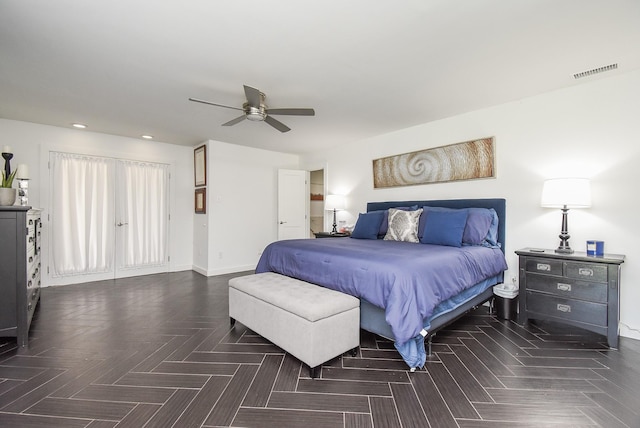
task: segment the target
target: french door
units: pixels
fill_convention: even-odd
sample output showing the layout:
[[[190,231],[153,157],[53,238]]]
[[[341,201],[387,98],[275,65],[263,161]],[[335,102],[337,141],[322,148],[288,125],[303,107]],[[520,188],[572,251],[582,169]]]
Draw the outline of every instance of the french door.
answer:
[[[162,164],[56,152],[50,152],[50,232],[49,284],[54,285],[84,282],[163,272],[168,271],[168,233],[169,227],[168,194],[169,182],[168,165]]]

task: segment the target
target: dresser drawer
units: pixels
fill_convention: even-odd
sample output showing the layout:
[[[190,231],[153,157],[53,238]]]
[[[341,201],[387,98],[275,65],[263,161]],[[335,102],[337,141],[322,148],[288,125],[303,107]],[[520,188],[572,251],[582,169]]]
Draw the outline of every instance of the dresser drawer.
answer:
[[[40,276],[41,264],[40,260],[38,257],[37,262],[38,263],[33,263],[27,272],[27,282],[33,282],[33,284],[36,284]]]
[[[562,276],[563,274],[563,261],[559,260],[549,259],[527,258],[525,266],[525,271],[530,272],[539,273],[551,275]]]
[[[542,314],[547,316],[601,326],[607,326],[607,319],[608,309],[606,304],[596,303],[569,299],[535,292],[527,291],[526,302],[526,310],[530,312]]]
[[[607,294],[607,283],[598,283],[561,277],[533,274],[527,275],[526,286],[527,290],[534,290],[567,298],[591,301],[601,303],[607,303],[608,299]]]
[[[606,265],[604,265],[593,263],[566,262],[565,270],[565,274],[568,278],[572,278],[598,282],[608,282],[607,272],[608,270]]]
[[[32,266],[36,263],[36,259],[40,259],[38,258],[40,257],[35,255],[35,248],[36,247],[32,246],[27,250],[27,257],[26,255],[27,260],[26,267],[27,265],[27,270],[30,270]]]
[[[34,245],[40,245],[39,242],[41,238],[41,221],[39,213],[33,213],[29,212],[27,215],[27,234],[25,238],[27,243],[27,251],[36,246]]]

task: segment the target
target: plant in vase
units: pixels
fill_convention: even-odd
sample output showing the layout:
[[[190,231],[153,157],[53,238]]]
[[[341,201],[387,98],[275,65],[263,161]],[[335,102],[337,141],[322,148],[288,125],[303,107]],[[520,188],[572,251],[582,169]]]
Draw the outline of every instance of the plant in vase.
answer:
[[[3,170],[2,173],[2,180],[0,183],[0,206],[9,206],[15,204],[16,194],[16,189],[12,188],[13,183],[17,170],[7,176]]]

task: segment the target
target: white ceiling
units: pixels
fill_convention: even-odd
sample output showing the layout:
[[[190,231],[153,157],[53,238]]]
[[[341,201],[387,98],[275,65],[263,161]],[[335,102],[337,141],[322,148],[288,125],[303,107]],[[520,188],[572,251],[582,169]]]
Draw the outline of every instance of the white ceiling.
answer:
[[[402,1],[342,0],[307,1],[129,0],[95,1],[63,0],[0,0],[0,117],[65,127],[76,121],[88,124],[88,130],[137,138],[150,133],[155,140],[191,146],[208,139],[292,153],[304,153],[386,133],[411,126],[640,68],[640,0],[406,0]],[[316,117],[275,116],[293,129],[284,135],[264,123],[244,121],[232,127],[219,126],[241,114],[237,111],[187,101],[190,96],[240,108],[244,100],[243,83],[265,92],[268,107],[313,107]],[[576,81],[572,74],[617,62],[619,69]]]

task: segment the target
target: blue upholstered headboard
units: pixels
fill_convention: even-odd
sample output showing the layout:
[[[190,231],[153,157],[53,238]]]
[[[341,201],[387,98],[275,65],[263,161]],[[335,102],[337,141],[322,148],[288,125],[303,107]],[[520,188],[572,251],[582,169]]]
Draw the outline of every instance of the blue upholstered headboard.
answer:
[[[441,200],[413,201],[374,202],[367,203],[367,212],[379,210],[384,210],[395,207],[410,206],[416,205],[419,207],[424,206],[428,206],[452,208],[468,208],[472,207],[483,208],[493,208],[496,212],[499,218],[498,235],[498,241],[500,242],[502,251],[505,252],[505,233],[506,229],[505,225],[506,213],[506,200],[499,198],[493,198],[491,199],[463,199]]]

